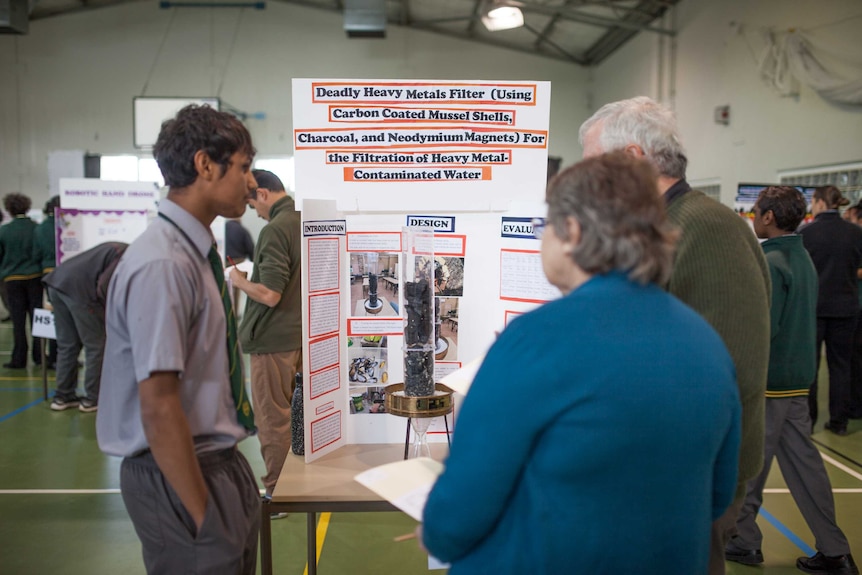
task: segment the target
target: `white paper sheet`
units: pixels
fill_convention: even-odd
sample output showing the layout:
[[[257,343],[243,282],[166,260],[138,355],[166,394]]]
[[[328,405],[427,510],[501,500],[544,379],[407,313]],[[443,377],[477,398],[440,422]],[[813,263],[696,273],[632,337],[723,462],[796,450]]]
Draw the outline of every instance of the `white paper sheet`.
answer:
[[[405,460],[387,464],[373,468],[357,475],[354,479],[361,484],[373,491],[416,520],[421,522],[425,503],[433,485],[444,468],[443,464],[430,458],[425,457]]]

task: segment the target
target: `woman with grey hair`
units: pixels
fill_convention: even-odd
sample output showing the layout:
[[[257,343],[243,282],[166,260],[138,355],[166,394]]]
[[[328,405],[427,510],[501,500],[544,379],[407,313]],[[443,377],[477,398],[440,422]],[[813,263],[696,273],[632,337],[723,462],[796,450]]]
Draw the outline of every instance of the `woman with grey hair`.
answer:
[[[421,540],[431,554],[452,564],[450,573],[565,573],[665,575],[672,557],[674,573],[699,574],[707,572],[711,520],[722,514],[733,497],[737,470],[740,408],[732,361],[718,335],[696,313],[658,287],[670,272],[674,234],[669,228],[651,166],[622,152],[590,158],[562,172],[549,183],[547,230],[541,234],[542,265],[547,278],[564,296],[512,321],[490,349],[463,404],[446,469],[432,489],[425,508]]]

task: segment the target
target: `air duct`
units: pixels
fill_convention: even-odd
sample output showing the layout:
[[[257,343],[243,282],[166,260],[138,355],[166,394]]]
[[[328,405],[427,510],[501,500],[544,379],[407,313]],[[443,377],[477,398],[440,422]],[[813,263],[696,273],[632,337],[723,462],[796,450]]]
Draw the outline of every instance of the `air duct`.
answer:
[[[344,30],[349,38],[384,38],[386,33],[386,13],[385,0],[344,0]]]
[[[27,34],[29,29],[29,5],[28,0],[0,0],[0,34]]]

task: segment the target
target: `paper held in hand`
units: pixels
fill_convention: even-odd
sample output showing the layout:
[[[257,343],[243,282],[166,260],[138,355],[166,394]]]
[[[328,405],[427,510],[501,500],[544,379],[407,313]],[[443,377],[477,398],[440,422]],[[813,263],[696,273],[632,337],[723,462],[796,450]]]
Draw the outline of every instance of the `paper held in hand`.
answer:
[[[464,396],[466,395],[484,359],[483,355],[467,363],[460,369],[451,373],[440,379],[440,382],[456,392]]]
[[[355,476],[355,480],[391,503],[396,507],[418,521],[422,522],[422,515],[424,507],[431,489],[444,468],[443,464],[430,458],[419,458],[404,460],[379,466],[368,470]]]

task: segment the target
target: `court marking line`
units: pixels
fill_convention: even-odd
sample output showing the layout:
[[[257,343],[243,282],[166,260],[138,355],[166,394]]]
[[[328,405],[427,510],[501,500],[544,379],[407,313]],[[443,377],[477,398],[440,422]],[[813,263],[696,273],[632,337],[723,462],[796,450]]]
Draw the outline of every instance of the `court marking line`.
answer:
[[[328,529],[331,516],[331,512],[322,512],[320,515],[316,530],[316,554],[315,558],[316,564],[319,564],[322,549]],[[302,575],[308,575],[308,564],[307,561]]]
[[[812,442],[838,456],[854,465],[858,468],[862,469],[862,463],[845,454],[813,437],[811,437]],[[822,455],[822,450],[820,450]]]
[[[832,491],[835,494],[847,494],[862,493],[862,488],[833,488]],[[765,488],[762,493],[781,494],[789,494],[790,490],[787,488]]]
[[[824,461],[829,463],[841,470],[846,472],[846,473],[859,480],[862,481],[862,474],[861,474],[827,455],[821,451],[821,455]]]
[[[0,490],[0,495],[43,495],[88,494],[121,494],[120,489],[114,489],[16,489]]]
[[[768,512],[765,508],[761,507],[759,513],[762,517],[788,539],[793,543],[809,557],[814,555],[817,552],[804,541],[776,518]]]
[[[40,398],[30,403],[23,406],[3,416],[0,416],[0,423],[28,409],[37,405],[45,403],[44,399]]]

